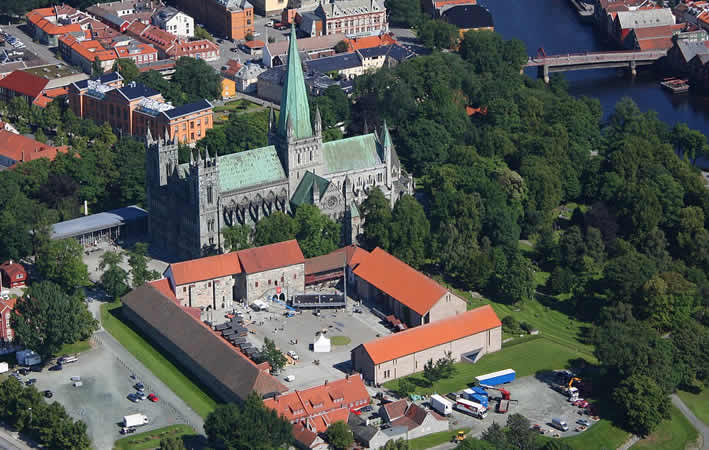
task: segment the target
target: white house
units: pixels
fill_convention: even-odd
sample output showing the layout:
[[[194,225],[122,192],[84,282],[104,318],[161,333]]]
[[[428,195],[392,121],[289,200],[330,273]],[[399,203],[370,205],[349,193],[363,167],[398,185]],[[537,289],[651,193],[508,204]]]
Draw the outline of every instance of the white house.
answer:
[[[194,37],[194,19],[190,16],[172,7],[162,7],[155,11],[151,19],[152,24],[179,37],[189,38]]]

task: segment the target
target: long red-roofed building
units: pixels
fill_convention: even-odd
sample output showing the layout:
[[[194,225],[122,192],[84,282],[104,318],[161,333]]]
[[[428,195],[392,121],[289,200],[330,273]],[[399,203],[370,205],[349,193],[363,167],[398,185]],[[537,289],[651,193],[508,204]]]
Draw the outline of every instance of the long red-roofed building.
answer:
[[[13,168],[19,163],[42,158],[53,160],[59,152],[66,153],[68,149],[68,146],[56,147],[50,146],[24,136],[20,135],[4,130],[0,130],[0,170]]]
[[[500,350],[502,337],[501,322],[491,306],[486,305],[449,318],[410,329],[374,340],[361,345],[352,350],[351,357],[354,369],[362,374],[364,378],[377,384],[422,371],[427,361],[431,360],[436,361],[449,355],[456,362],[464,359],[475,363],[483,355]]]

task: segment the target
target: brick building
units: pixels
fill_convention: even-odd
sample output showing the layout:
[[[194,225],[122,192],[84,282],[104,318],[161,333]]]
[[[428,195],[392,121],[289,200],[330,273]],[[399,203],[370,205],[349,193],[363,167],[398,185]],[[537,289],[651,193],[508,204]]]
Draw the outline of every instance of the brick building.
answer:
[[[442,320],[466,312],[466,301],[415,269],[381,249],[377,248],[361,257],[358,264],[351,272],[350,282],[354,282],[356,292],[359,297],[373,304],[376,309],[384,315],[389,315],[401,322],[401,328],[418,326]]]
[[[92,74],[94,62],[98,59],[101,69],[105,72],[111,71],[117,57],[116,52],[112,49],[106,49],[98,40],[81,40],[71,35],[65,35],[58,39],[59,52],[64,60],[80,67],[85,73]]]
[[[21,287],[25,286],[27,278],[27,272],[22,264],[9,260],[0,265],[0,276],[2,277],[2,281],[0,284],[3,288],[8,288]]]
[[[254,32],[254,7],[246,0],[205,0],[201,1],[187,0],[177,0],[177,6],[182,10],[193,16],[197,21],[205,25],[214,35],[229,39],[240,40],[245,39],[246,35]]]
[[[329,35],[341,33],[349,36],[372,35],[389,32],[386,10],[385,5],[377,0],[332,0],[328,2],[324,2],[319,5],[314,12],[323,22],[323,34]]]
[[[502,337],[501,322],[489,304],[449,318],[377,339],[361,345],[352,350],[351,357],[354,369],[362,374],[364,378],[377,384],[409,375],[423,370],[425,364],[430,360],[436,361],[450,355],[455,362],[464,359],[475,362],[485,354],[500,350]]]
[[[143,137],[149,133],[155,136],[168,136],[169,140],[187,143],[193,143],[202,138],[213,125],[212,104],[204,100],[176,107],[164,102],[162,95],[157,91],[136,82],[123,85],[121,75],[112,73],[104,75],[96,80],[85,80],[71,84],[69,88],[69,105],[78,117],[95,119],[100,122],[106,121],[114,128],[130,135]]]
[[[220,54],[219,46],[212,42],[205,39],[193,41],[184,40],[169,32],[152,25],[146,25],[139,22],[135,22],[126,28],[126,34],[157,48],[161,59],[171,58],[176,59],[180,57],[185,56],[202,59],[209,61],[218,59]]]
[[[14,331],[10,324],[11,318],[17,299],[15,298],[11,298],[7,300],[0,298],[0,346],[5,346],[2,344],[8,344],[14,342]]]
[[[223,308],[236,298],[235,287],[237,277],[242,273],[237,253],[228,253],[226,254],[212,256],[171,264],[164,273],[164,277],[168,279],[172,290],[179,303],[184,306]]]

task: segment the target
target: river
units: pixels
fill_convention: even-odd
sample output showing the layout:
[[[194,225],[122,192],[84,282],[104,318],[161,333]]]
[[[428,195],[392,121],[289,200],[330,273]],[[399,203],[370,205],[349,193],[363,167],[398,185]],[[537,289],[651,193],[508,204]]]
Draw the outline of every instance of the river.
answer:
[[[526,45],[528,54],[533,57],[542,46],[547,54],[568,53],[615,49],[606,47],[591,24],[581,23],[568,0],[478,0],[478,4],[487,8],[493,16],[496,31],[506,38],[518,38]],[[659,86],[659,76],[649,71],[640,71],[635,80],[630,77],[627,70],[611,69],[586,70],[564,73],[569,85],[569,92],[574,95],[598,98],[606,116],[611,112],[618,100],[625,96],[632,98],[642,110],[655,110],[663,121],[670,123],[685,122],[690,127],[709,135],[709,98],[686,94],[672,95]],[[527,71],[529,75],[536,77],[536,69]]]

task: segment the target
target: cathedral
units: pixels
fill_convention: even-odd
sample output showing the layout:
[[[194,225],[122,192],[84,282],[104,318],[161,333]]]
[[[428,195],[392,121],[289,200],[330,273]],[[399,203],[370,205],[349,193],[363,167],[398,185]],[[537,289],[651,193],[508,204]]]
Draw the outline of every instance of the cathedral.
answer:
[[[355,242],[361,226],[359,207],[372,187],[378,187],[393,205],[402,195],[413,193],[413,180],[402,168],[385,123],[379,132],[323,143],[319,110],[311,119],[302,66],[294,31],[292,30],[279,115],[277,121],[271,111],[268,134],[269,146],[222,156],[206,154],[204,159],[199,155],[188,163],[179,164],[177,141],[168,137],[155,139],[149,134],[146,139],[146,182],[150,237],[154,245],[165,248],[181,259],[189,259],[224,249],[220,229],[239,224],[253,225],[262,218],[278,210],[288,214],[304,203],[314,204],[326,215],[343,224],[345,242]]]

